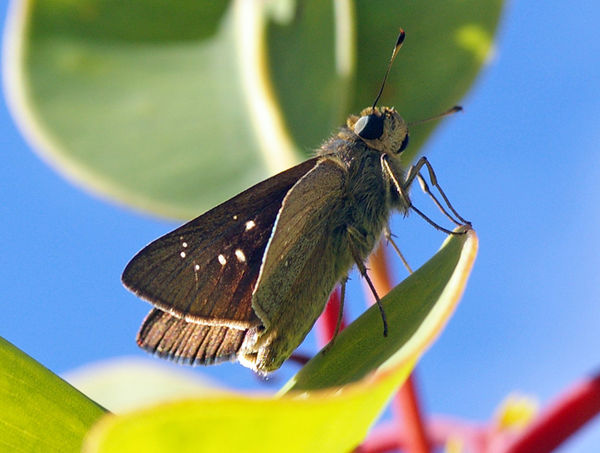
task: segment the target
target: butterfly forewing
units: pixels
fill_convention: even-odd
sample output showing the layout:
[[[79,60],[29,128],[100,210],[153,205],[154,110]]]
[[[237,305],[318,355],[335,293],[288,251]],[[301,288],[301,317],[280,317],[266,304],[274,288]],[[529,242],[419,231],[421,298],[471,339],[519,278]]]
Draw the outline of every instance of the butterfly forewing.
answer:
[[[253,307],[263,321],[266,329],[261,335],[260,342],[269,346],[259,352],[260,368],[267,371],[278,368],[283,360],[289,356],[308,332],[323,309],[330,291],[348,269],[352,262],[341,241],[335,238],[343,234],[345,197],[346,170],[333,160],[325,158],[291,189],[284,201],[265,254],[258,283],[253,298]],[[337,236],[332,235],[331,231],[338,231]]]
[[[251,306],[251,294],[257,279],[265,248],[283,199],[292,186],[317,163],[316,157],[285,171],[254,186],[168,234],[151,243],[139,252],[126,267],[122,277],[123,283],[136,294],[173,316],[198,323],[246,328],[260,323]]]

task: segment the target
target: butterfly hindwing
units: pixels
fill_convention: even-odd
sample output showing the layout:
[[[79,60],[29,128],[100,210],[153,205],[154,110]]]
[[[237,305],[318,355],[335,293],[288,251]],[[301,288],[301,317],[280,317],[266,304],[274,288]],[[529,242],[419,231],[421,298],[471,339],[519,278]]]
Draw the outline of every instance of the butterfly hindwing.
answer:
[[[234,360],[245,338],[247,331],[221,326],[212,326],[189,322],[157,309],[153,309],[146,318],[138,334],[137,342],[140,347],[163,358],[173,359],[184,363],[205,365]]]
[[[126,287],[161,310],[178,318],[197,323],[233,327],[241,329],[261,324],[251,307],[251,295],[257,279],[265,248],[283,199],[292,186],[317,164],[317,158],[313,158],[274,176],[258,184],[151,243],[139,252],[126,267],[122,279]]]

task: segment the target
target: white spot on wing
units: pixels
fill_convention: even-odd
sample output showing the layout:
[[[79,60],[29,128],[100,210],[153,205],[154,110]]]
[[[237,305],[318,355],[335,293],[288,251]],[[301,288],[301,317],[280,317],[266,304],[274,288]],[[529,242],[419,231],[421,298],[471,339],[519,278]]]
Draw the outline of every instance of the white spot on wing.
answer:
[[[200,270],[200,266],[197,264],[196,263],[194,267],[195,271],[199,271]]]
[[[239,262],[242,263],[246,261],[246,258],[244,252],[240,249],[236,249],[235,252],[235,254]]]
[[[180,256],[181,258],[185,258],[186,257],[186,253],[182,251],[180,254]]]
[[[188,243],[186,242],[182,242],[182,246],[183,248],[187,248],[188,247]]]
[[[238,218],[237,214],[236,216],[235,214],[232,218],[234,219],[232,220],[237,220]]]
[[[245,229],[246,231],[250,230],[256,226],[256,223],[252,220],[248,220],[245,225]]]
[[[218,260],[220,264],[224,266],[226,263],[227,262],[225,257],[221,254],[219,255],[218,256]]]

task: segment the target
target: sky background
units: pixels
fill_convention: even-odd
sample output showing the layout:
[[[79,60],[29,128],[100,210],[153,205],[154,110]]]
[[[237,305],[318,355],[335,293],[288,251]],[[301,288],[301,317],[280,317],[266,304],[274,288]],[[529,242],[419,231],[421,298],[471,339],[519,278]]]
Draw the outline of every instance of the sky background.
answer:
[[[461,104],[466,110],[443,123],[424,149],[434,166],[443,187],[461,214],[472,221],[480,238],[480,252],[462,302],[442,336],[427,353],[417,368],[425,411],[485,421],[508,394],[517,391],[536,396],[544,405],[582,377],[598,371],[600,359],[600,240],[598,233],[600,222],[600,40],[598,34],[600,3],[595,0],[572,2],[555,0],[544,2],[513,1],[506,6],[497,37],[495,56]],[[170,230],[175,224],[151,219],[108,203],[79,190],[43,163],[29,148],[17,130],[3,98],[0,102],[0,145],[4,162],[0,166],[0,310],[0,335],[58,374],[88,363],[120,356],[147,357],[135,344],[135,334],[149,307],[122,288],[119,277],[126,263],[143,245]],[[394,218],[392,224],[404,254],[417,265],[433,253],[444,238],[414,215],[410,219]],[[207,369],[195,369],[240,388],[265,388],[251,373],[238,365],[227,364]],[[595,452],[600,444],[600,420],[596,420],[561,450],[567,452]],[[359,278],[352,280],[353,314],[362,310]],[[279,374],[282,383],[296,370],[292,365]],[[0,20],[4,22],[7,6],[3,2]],[[398,267],[398,279],[405,273]]]

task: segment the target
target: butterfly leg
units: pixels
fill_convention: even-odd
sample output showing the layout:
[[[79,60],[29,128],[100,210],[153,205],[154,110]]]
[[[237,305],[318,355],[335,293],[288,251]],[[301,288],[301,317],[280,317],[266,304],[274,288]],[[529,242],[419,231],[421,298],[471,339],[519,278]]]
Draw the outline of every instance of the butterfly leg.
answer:
[[[384,229],[384,236],[386,239],[388,243],[390,243],[400,258],[403,264],[406,268],[410,274],[414,273],[413,272],[412,268],[411,268],[406,259],[393,239],[393,236],[388,227],[387,225]]]
[[[470,225],[470,222],[464,219],[455,209],[452,205],[439,184],[432,166],[426,157],[422,156],[419,160],[409,171],[406,182],[408,188],[416,176],[423,192],[431,198],[444,215],[457,225]],[[446,210],[431,191],[420,172],[423,166],[427,167],[430,182],[439,192],[446,205],[456,217],[456,219],[449,213]]]
[[[346,277],[342,279],[341,284],[340,297],[340,303],[336,325],[333,336],[330,342],[332,344],[335,340],[340,330],[343,319],[346,288],[346,285],[348,278]]]
[[[346,284],[348,280],[347,276],[340,281],[340,302],[337,320],[335,328],[333,335],[327,344],[323,349],[324,352],[328,351],[329,349],[334,343],[340,331],[343,320],[344,312],[344,308],[346,288]]]
[[[362,234],[356,229],[352,227],[347,227],[349,250],[363,278],[365,279],[373,294],[380,312],[383,324],[383,333],[384,337],[387,336],[388,328],[386,315],[374,285],[368,275],[367,270],[359,253],[357,245],[364,239]]]
[[[389,165],[386,154],[382,154],[381,161],[382,167],[385,173],[389,176],[402,200],[404,201],[406,209],[411,209],[415,212],[428,223],[438,230],[448,234],[463,234],[465,231],[458,232],[452,231],[441,226],[432,220],[420,210],[413,205],[409,197],[407,192],[419,172],[420,168],[428,162],[423,156],[417,164],[410,168],[406,180],[401,185]],[[441,211],[448,215],[444,210]],[[456,222],[453,218],[452,222]]]

